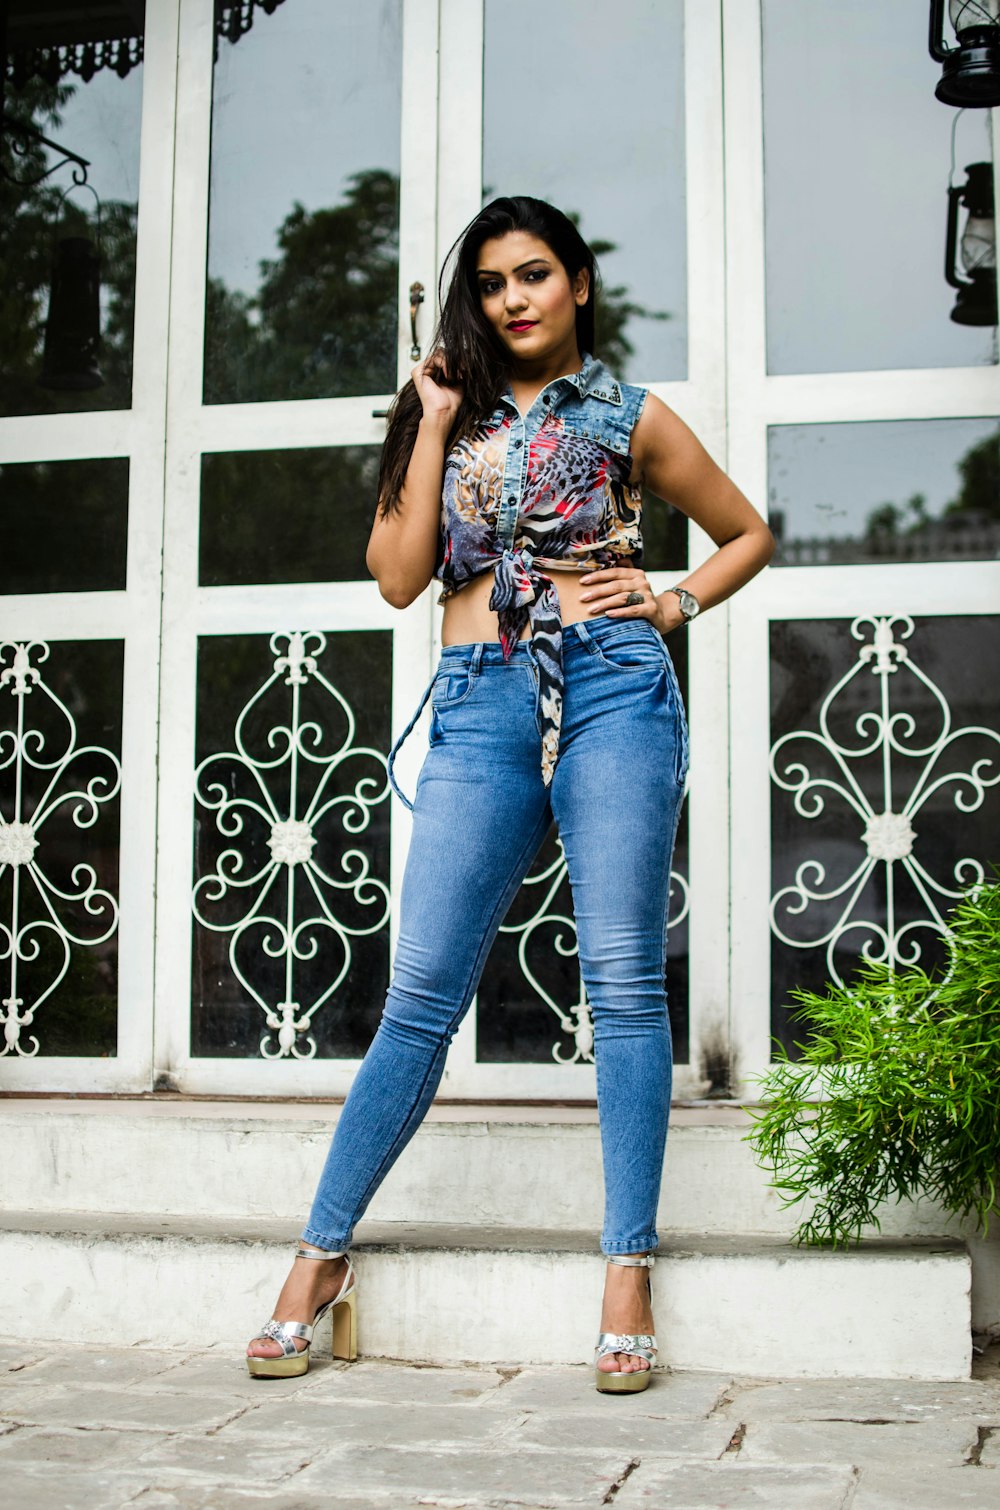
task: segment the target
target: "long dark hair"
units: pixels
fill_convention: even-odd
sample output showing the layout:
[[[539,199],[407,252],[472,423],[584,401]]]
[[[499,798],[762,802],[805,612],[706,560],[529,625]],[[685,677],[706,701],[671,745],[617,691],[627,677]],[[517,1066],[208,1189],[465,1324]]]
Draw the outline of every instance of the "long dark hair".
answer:
[[[595,257],[572,220],[547,202],[526,195],[496,198],[476,215],[449,250],[437,285],[440,316],[429,349],[444,351],[450,372],[465,390],[446,444],[446,451],[493,410],[509,376],[509,355],[488,324],[482,312],[477,274],[478,250],[486,240],[517,231],[529,232],[544,241],[562,264],[571,281],[585,267],[589,274],[588,301],[576,309],[576,334],[579,351],[594,354],[595,298],[600,279]],[[414,382],[410,378],[393,400],[387,415],[387,433],[381,456],[378,484],[379,505],[384,517],[397,508],[423,408]],[[451,265],[447,293],[443,288]]]

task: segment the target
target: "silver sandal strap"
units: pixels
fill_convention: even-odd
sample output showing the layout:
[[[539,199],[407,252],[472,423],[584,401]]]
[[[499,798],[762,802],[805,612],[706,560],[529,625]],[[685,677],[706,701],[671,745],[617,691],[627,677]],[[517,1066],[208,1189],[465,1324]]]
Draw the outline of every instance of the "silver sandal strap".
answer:
[[[645,1267],[652,1268],[656,1260],[652,1253],[643,1256],[625,1255],[604,1255],[608,1262],[633,1267]]]
[[[595,1362],[606,1355],[620,1352],[644,1358],[652,1365],[655,1361],[657,1350],[655,1335],[647,1334],[615,1334],[601,1333],[598,1338],[595,1354]]]
[[[296,1257],[322,1261],[341,1258],[347,1256],[347,1250],[337,1251],[320,1249],[311,1251],[300,1245],[296,1252]]]
[[[299,1337],[308,1342],[312,1341],[313,1327],[305,1324],[278,1322],[272,1318],[263,1326],[258,1334],[259,1339],[273,1340],[281,1346],[283,1356],[288,1357],[296,1355],[300,1350],[295,1347],[293,1339]]]

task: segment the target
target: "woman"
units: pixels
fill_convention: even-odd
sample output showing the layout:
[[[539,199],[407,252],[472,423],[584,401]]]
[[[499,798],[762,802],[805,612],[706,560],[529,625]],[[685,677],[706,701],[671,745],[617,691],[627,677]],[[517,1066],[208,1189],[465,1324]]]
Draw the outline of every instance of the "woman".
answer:
[[[381,1024],[346,1100],[296,1258],[271,1320],[247,1350],[250,1372],[264,1377],[306,1372],[312,1328],[332,1310],[335,1355],[353,1358],[355,1281],[348,1253],[355,1223],[426,1112],[442,1074],[448,1045],[474,995],[493,938],[554,817],[564,846],[573,894],[581,968],[592,1012],[605,1187],[602,1251],[609,1261],[595,1365],[598,1390],[631,1391],[647,1387],[656,1353],[649,1278],[670,1101],[671,1043],[663,981],[670,865],[688,764],[688,726],[664,636],[733,593],[767,563],[775,544],[765,522],[677,416],[645,388],[620,382],[594,357],[595,258],[571,222],[550,204],[522,196],[496,200],[476,216],[454,247],[455,263],[430,357],[419,365],[391,408],[367,563],[385,600],[405,608],[438,576],[444,584],[443,652],[431,686],[430,746],[417,782],[393,976]],[[696,520],[718,547],[681,585],[655,595],[641,565],[641,491],[644,486]]]

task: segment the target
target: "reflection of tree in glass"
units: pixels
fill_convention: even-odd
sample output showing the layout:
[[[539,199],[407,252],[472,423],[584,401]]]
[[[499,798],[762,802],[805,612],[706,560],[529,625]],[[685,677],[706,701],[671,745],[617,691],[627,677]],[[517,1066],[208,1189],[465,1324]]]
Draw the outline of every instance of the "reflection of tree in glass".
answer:
[[[379,447],[374,445],[210,454],[203,457],[199,546],[199,582],[204,586],[289,582],[369,580],[364,558],[376,504]]]
[[[64,168],[53,179],[31,187],[15,185],[0,176],[0,413],[7,415],[121,408],[130,406],[134,304],[136,204],[119,201],[101,202],[99,234],[95,204],[87,190],[76,190],[63,197],[71,181]],[[58,237],[83,234],[100,243],[102,295],[102,340],[99,360],[104,386],[81,392],[54,391],[39,386],[52,259]],[[58,140],[65,108],[78,86],[46,83],[34,78],[6,100],[9,115]],[[19,179],[31,178],[46,170],[45,149],[33,142],[23,158],[14,154],[6,131],[0,140],[0,161],[5,172]],[[93,165],[90,176],[99,194],[99,165]]]
[[[310,212],[297,202],[278,231],[279,258],[261,263],[261,287],[254,297],[232,292],[217,278],[209,281],[206,315],[205,400],[209,403],[338,396],[388,392],[396,387],[399,178],[382,169],[368,169],[353,174],[342,204]]]
[[[928,513],[926,493],[916,492],[902,505],[887,500],[870,511],[865,522],[863,539],[870,552],[881,555],[897,554],[902,546],[910,547],[907,553],[927,558],[939,553],[942,543],[950,537],[960,555],[989,555],[988,538],[993,538],[994,550],[1000,542],[1000,437],[1000,431],[971,447],[958,463],[961,485],[958,493],[937,516]],[[966,550],[960,549],[963,539],[972,547]]]
[[[205,399],[210,403],[340,396],[394,391],[397,324],[399,178],[385,170],[369,169],[353,174],[342,204],[313,212],[296,203],[278,231],[279,258],[261,263],[260,291],[253,297],[228,289],[220,279],[209,279],[206,314]],[[599,293],[596,312],[598,352],[619,376],[634,350],[625,330],[631,318],[665,320],[673,317],[665,311],[653,311],[629,298],[627,286],[615,285]],[[598,258],[618,249],[613,241],[598,240],[591,243]]]
[[[595,342],[599,356],[617,376],[624,380],[629,380],[628,362],[636,350],[625,332],[631,318],[666,322],[674,317],[671,312],[651,309],[629,298],[628,285],[603,286],[598,292],[595,311],[596,325]],[[590,243],[599,263],[601,258],[618,249],[618,243],[598,238]]]

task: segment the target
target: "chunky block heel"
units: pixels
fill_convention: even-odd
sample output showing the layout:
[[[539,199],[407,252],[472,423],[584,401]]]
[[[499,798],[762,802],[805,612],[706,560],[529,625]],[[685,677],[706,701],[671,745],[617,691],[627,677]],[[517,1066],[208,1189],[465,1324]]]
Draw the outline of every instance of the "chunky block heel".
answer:
[[[357,1356],[356,1297],[357,1275],[348,1256],[347,1272],[338,1294],[317,1309],[310,1322],[279,1322],[272,1317],[251,1341],[267,1339],[276,1342],[282,1347],[282,1355],[272,1357],[247,1355],[248,1370],[251,1376],[265,1378],[294,1377],[305,1374],[309,1370],[311,1346],[319,1323],[329,1315],[332,1329],[331,1349],[332,1357],[354,1362]],[[321,1261],[347,1257],[346,1253],[299,1247],[295,1257]],[[295,1346],[295,1338],[304,1339],[307,1345],[301,1350]]]

